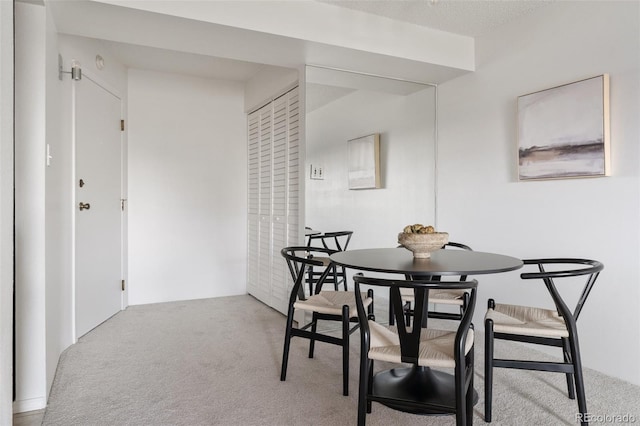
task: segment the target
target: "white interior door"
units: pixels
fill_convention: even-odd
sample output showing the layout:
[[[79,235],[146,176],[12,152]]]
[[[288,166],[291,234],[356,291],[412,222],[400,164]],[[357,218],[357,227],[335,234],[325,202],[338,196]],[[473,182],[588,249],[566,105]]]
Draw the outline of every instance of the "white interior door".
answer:
[[[75,199],[74,309],[75,313],[75,338],[80,337],[122,309],[121,259],[121,222],[122,218],[121,199],[121,99],[86,76],[73,83],[74,87]]]

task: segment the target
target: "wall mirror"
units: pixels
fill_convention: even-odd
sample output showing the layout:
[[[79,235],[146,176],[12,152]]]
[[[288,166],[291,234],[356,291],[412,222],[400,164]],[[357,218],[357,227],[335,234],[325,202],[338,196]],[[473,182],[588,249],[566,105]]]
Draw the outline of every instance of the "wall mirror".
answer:
[[[405,225],[414,223],[435,224],[436,87],[432,85],[311,66],[307,66],[305,75],[306,140],[305,225],[324,232],[346,230],[355,231],[349,248],[392,247],[397,246],[397,235]],[[379,134],[380,187],[375,189],[350,190],[348,175],[348,141],[374,134]]]

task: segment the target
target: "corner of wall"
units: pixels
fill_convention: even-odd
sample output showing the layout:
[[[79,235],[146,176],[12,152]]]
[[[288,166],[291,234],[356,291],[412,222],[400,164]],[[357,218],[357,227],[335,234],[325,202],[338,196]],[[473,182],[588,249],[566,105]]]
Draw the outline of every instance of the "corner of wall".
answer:
[[[297,69],[293,69],[276,67],[267,67],[257,74],[245,84],[245,100],[244,109],[246,113],[250,112],[264,105],[297,85],[299,80],[299,73]]]
[[[14,2],[0,1],[0,237],[0,377],[13,377],[12,363],[13,359],[12,328],[13,306],[13,288],[12,284],[13,254],[13,154],[14,80],[13,76],[14,58],[13,34],[14,28]],[[0,380],[0,424],[12,424],[12,385],[10,380]]]

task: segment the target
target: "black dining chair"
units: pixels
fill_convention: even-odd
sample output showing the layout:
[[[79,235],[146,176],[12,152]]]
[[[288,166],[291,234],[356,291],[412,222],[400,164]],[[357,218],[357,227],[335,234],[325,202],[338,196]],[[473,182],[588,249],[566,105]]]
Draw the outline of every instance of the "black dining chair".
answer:
[[[322,233],[321,232],[313,229],[313,228],[306,226],[305,226],[304,230],[305,234],[306,242],[305,244],[310,245],[310,236],[314,235],[318,235]]]
[[[289,300],[280,380],[285,381],[286,377],[291,337],[295,336],[310,339],[309,358],[313,358],[315,341],[319,341],[341,346],[343,357],[342,367],[343,371],[343,394],[348,396],[349,366],[349,336],[359,328],[355,298],[354,292],[337,290],[329,291],[324,291],[323,286],[327,277],[331,272],[332,268],[324,268],[323,274],[305,292],[305,277],[309,268],[323,266],[322,258],[326,258],[337,251],[330,249],[301,246],[299,247],[286,247],[281,250],[281,254],[286,261],[293,281]],[[317,325],[320,320],[341,321],[341,338],[317,332]],[[300,324],[294,328],[294,314],[297,309],[311,313],[311,321],[304,325]],[[361,296],[361,302],[373,316],[373,292],[369,291]]]
[[[377,402],[392,408],[412,413],[455,414],[457,426],[472,424],[474,393],[474,331],[471,323],[476,300],[477,280],[444,283],[436,280],[407,280],[364,277],[360,272],[354,276],[356,301],[361,329],[361,344],[358,412],[358,426],[365,426],[367,413],[372,413],[372,402]],[[429,292],[445,289],[463,290],[469,292],[469,301],[456,330],[439,330],[415,320],[412,327],[406,326],[403,320],[403,306],[401,290],[410,289],[414,293],[415,313],[421,317],[427,307],[424,301]],[[450,399],[435,397],[437,392],[429,393],[439,387],[446,387],[445,382],[441,377],[430,385],[425,385],[406,376],[391,371],[389,376],[374,376],[374,360],[396,363],[412,364],[413,371],[430,367],[453,369],[454,396]],[[395,311],[397,326],[383,326],[370,317],[360,291],[362,285],[388,288]],[[387,377],[396,384],[401,381],[408,384],[401,392],[393,391],[382,383]]]
[[[331,268],[330,274],[326,276],[325,283],[329,285],[333,285],[336,291],[341,284],[346,291],[347,287],[347,276],[345,267],[338,267],[331,263],[328,256],[318,256],[315,260],[322,260],[322,267],[314,267],[313,265],[309,267],[307,280],[312,285],[322,276],[326,268]],[[346,251],[354,231],[338,231],[336,232],[327,232],[309,236],[307,246],[312,247],[320,247],[336,251]]]
[[[469,296],[466,290],[446,288],[441,290],[433,290],[429,292],[429,303],[433,305],[433,309],[428,310],[428,317],[432,318],[460,320],[468,304]],[[402,289],[401,293],[403,297],[403,309],[406,325],[410,325],[414,313],[412,307],[414,304],[413,292],[409,289]],[[455,249],[473,251],[468,245],[455,242],[448,242],[442,249]],[[394,309],[390,302],[389,307],[389,324],[394,326],[395,320]],[[453,312],[437,309],[438,305],[459,307],[459,312]],[[459,277],[459,281],[467,281],[467,276],[463,275]]]
[[[575,399],[577,394],[579,414],[581,414],[582,424],[587,424],[586,419],[587,409],[576,321],[593,286],[604,267],[602,263],[593,260],[569,258],[524,259],[525,267],[534,268],[535,272],[524,272],[519,276],[524,280],[540,280],[545,286],[552,299],[555,309],[549,309],[525,306],[495,303],[494,299],[488,299],[488,308],[485,318],[485,422],[492,422],[492,393],[494,368],[507,368],[565,373],[569,399]],[[563,361],[549,362],[526,360],[500,359],[494,357],[494,342],[497,339],[558,347],[562,349]],[[569,285],[585,280],[580,297],[572,313],[558,291],[556,284],[560,283]]]

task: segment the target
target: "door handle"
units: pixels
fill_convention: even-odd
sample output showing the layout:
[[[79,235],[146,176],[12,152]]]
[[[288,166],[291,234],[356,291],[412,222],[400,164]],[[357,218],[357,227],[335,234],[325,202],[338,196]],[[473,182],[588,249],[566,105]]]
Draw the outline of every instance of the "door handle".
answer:
[[[80,202],[79,205],[79,210],[81,211],[86,209],[86,210],[90,209],[90,205],[91,204],[87,203]]]

